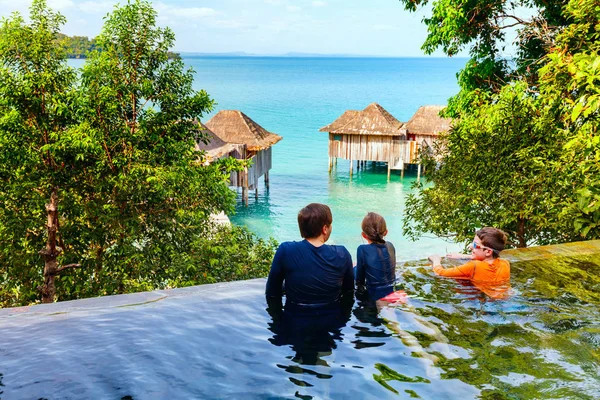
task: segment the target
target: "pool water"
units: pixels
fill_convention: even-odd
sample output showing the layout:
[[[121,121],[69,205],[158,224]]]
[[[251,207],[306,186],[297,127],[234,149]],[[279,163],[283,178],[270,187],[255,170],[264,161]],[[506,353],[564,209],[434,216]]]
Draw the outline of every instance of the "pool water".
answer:
[[[316,399],[330,398],[515,399],[600,399],[600,244],[596,243],[593,254],[574,247],[548,246],[544,252],[508,254],[513,266],[509,299],[496,302],[465,283],[433,276],[423,261],[399,265],[400,286],[411,296],[407,303],[378,309],[374,305],[355,303],[350,318],[342,327],[328,331],[317,330],[299,340],[283,336],[265,310],[264,279],[93,299],[22,308],[0,310],[0,399],[98,399],[287,398]]]

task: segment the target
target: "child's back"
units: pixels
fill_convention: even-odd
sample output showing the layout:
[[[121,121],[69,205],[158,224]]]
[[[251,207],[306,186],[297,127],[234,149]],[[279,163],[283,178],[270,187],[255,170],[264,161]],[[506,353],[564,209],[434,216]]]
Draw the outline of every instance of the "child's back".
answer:
[[[395,268],[396,262],[395,253],[395,249],[391,242],[387,242],[381,243],[372,243],[359,246],[357,252],[357,262],[355,278],[357,287],[365,286],[371,299],[376,300],[386,296],[394,291],[395,280]]]
[[[355,271],[355,278],[357,289],[360,291],[366,286],[369,296],[373,300],[381,299],[394,291],[395,279],[396,258],[395,249],[391,243],[384,240],[385,235],[388,233],[385,220],[381,215],[371,212],[369,212],[362,221],[362,236],[369,243],[364,245],[359,246],[357,252],[357,263]]]

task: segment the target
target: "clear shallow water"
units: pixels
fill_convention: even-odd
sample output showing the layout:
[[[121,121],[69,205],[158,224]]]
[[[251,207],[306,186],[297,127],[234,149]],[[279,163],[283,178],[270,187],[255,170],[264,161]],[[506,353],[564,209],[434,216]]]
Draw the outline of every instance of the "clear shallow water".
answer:
[[[169,297],[161,297],[161,292],[83,300],[29,308],[0,310],[0,399],[89,399],[292,398],[315,399],[329,398],[516,399],[596,399],[600,397],[600,261],[597,255],[549,260],[548,256],[532,262],[513,263],[512,293],[507,301],[492,301],[468,285],[432,276],[429,268],[416,263],[403,265],[398,271],[402,286],[410,296],[408,303],[380,309],[357,302],[347,323],[337,331],[312,333],[301,341],[289,341],[279,335],[265,309],[264,279],[174,290]]]
[[[270,174],[270,190],[266,192],[261,181],[258,200],[251,195],[248,208],[238,202],[236,215],[230,216],[233,223],[246,225],[262,237],[274,236],[278,241],[299,240],[296,218],[299,209],[311,202],[323,202],[331,207],[334,219],[331,244],[345,244],[353,255],[361,243],[360,224],[367,211],[376,211],[386,218],[389,231],[388,239],[396,245],[398,259],[405,260],[425,257],[432,253],[458,250],[458,246],[433,238],[423,238],[417,242],[409,242],[402,234],[402,217],[404,200],[416,176],[416,171],[408,172],[401,181],[399,171],[394,172],[391,181],[387,183],[387,167],[383,164],[362,170],[350,178],[348,161],[340,160],[332,175],[328,174],[328,134],[317,130],[333,121],[348,109],[362,109],[372,102],[377,102],[400,120],[406,122],[422,104],[446,104],[447,99],[458,91],[455,74],[464,66],[465,59],[423,58],[255,58],[187,58],[183,61],[196,71],[195,89],[206,89],[218,104],[215,111],[223,109],[240,109],[268,130],[283,136],[283,140],[273,147],[273,168]]]
[[[432,58],[295,58],[273,57],[184,57],[185,64],[196,71],[194,89],[205,89],[218,104],[212,114],[206,116],[205,121],[221,109],[239,109],[266,129],[284,137],[273,149],[273,168],[270,173],[270,190],[266,191],[261,179],[258,198],[251,193],[248,208],[243,205],[239,195],[235,215],[229,216],[233,223],[246,226],[263,238],[273,237],[280,242],[300,239],[296,220],[298,211],[309,202],[321,202],[330,205],[334,216],[333,231],[329,244],[344,244],[354,256],[361,242],[360,223],[368,211],[375,211],[386,217],[389,233],[387,239],[396,245],[398,261],[425,258],[430,254],[457,251],[462,247],[433,237],[424,237],[413,243],[402,235],[402,218],[405,198],[416,178],[416,171],[408,171],[402,181],[399,171],[394,171],[388,183],[386,164],[371,165],[349,176],[349,161],[340,159],[332,174],[328,174],[328,134],[317,130],[333,121],[347,109],[361,109],[376,101],[402,122],[407,122],[422,104],[446,104],[448,98],[457,93],[456,73],[465,65],[466,59]],[[72,66],[81,67],[85,60],[68,60]]]

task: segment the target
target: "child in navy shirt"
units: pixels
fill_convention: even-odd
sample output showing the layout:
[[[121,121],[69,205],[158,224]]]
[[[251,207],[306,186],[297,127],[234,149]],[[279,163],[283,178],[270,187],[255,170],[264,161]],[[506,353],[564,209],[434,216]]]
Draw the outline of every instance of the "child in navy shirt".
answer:
[[[406,294],[402,291],[394,292],[394,288],[396,280],[395,272],[396,266],[396,262],[395,249],[392,243],[384,240],[384,238],[388,233],[385,220],[381,215],[370,211],[364,218],[362,222],[362,236],[369,243],[358,246],[357,255],[357,264],[355,270],[355,278],[357,291],[364,291],[366,285],[366,290],[371,300],[382,300],[390,302],[401,301],[406,298]]]

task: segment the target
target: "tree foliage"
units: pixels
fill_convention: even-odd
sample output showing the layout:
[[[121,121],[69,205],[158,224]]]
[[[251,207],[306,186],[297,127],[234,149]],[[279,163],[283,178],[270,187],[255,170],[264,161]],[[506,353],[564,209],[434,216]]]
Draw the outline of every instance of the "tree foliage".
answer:
[[[475,229],[489,224],[508,231],[513,247],[600,237],[600,198],[598,174],[599,146],[598,127],[600,105],[598,83],[600,76],[599,40],[600,24],[600,8],[594,0],[573,0],[569,2],[481,0],[466,1],[444,0],[433,4],[433,15],[424,19],[430,32],[423,48],[427,53],[441,47],[449,56],[469,47],[471,58],[458,76],[460,92],[450,100],[444,114],[453,118],[452,129],[438,141],[435,154],[424,161],[429,164],[427,178],[431,184],[424,184],[408,201],[405,232],[414,237],[429,232],[463,241],[470,239]],[[517,54],[511,61],[501,56],[507,28],[516,28],[519,34],[516,42]],[[427,1],[402,0],[409,10]],[[525,9],[534,15],[528,19],[518,16]]]
[[[156,27],[156,13],[147,1],[134,1],[115,9],[108,17],[97,41],[102,50],[91,53],[79,76],[66,63],[64,47],[56,40],[64,18],[48,9],[44,0],[35,0],[31,8],[30,25],[18,13],[2,21],[0,44],[0,179],[4,183],[0,189],[0,275],[3,283],[0,293],[0,305],[28,304],[39,299],[39,285],[50,277],[56,280],[56,288],[61,300],[206,282],[223,277],[230,279],[264,275],[275,245],[259,241],[243,228],[222,228],[216,232],[210,218],[211,213],[233,210],[235,195],[228,187],[229,172],[242,166],[234,160],[226,160],[207,166],[203,165],[203,154],[195,150],[195,140],[203,138],[194,121],[212,108],[213,102],[206,92],[192,90],[193,71],[185,69],[182,60],[169,60],[168,51],[175,41],[171,29]],[[54,234],[56,238],[54,258],[58,264],[54,270],[43,270],[39,252]],[[58,210],[55,229],[47,229],[45,203],[54,198]],[[221,250],[219,262],[215,264],[210,256],[223,247],[238,248],[244,253],[237,255]]]

